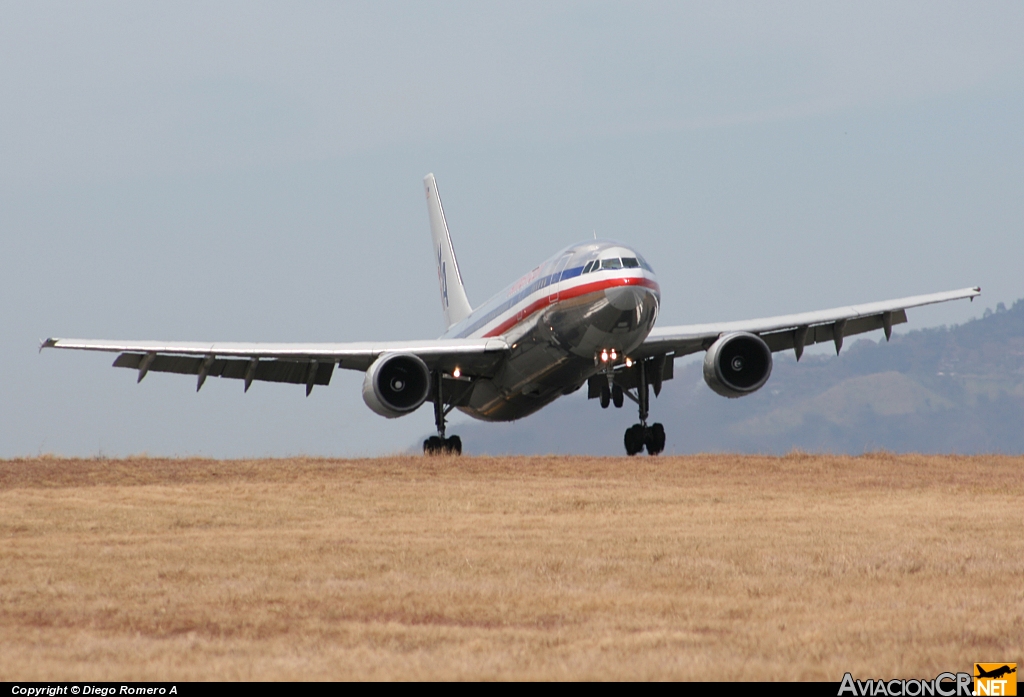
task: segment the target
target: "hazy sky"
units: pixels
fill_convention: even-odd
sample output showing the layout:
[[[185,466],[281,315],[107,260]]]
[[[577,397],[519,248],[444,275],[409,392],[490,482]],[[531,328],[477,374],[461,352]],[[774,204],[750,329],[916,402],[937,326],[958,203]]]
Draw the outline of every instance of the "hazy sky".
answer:
[[[301,386],[256,383],[247,395],[239,381],[210,379],[197,396],[194,378],[153,373],[137,386],[134,371],[110,368],[114,355],[35,350],[45,336],[179,340],[336,341],[435,337],[443,328],[421,179],[435,172],[471,302],[479,303],[559,248],[596,234],[636,245],[652,262],[662,283],[664,324],[739,319],[981,285],[982,300],[910,312],[910,328],[957,322],[1024,295],[1024,4],[1014,3],[463,3],[0,3],[0,457],[51,452],[63,454],[354,455],[404,450],[433,428],[429,408],[389,422],[362,405],[359,373],[341,372],[307,399]]]

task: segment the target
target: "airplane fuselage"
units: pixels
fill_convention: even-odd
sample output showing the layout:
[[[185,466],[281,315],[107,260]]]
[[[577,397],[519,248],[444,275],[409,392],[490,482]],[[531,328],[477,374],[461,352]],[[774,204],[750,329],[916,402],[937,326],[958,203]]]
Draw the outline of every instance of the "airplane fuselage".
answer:
[[[660,303],[660,290],[651,266],[635,251],[619,243],[597,240],[567,247],[500,292],[446,332],[442,338],[471,338],[503,336],[512,348],[492,378],[477,379],[468,404],[458,409],[476,418],[492,421],[507,421],[525,417],[564,394],[572,393],[602,368],[599,356],[605,350],[624,356],[641,345],[654,326]]]

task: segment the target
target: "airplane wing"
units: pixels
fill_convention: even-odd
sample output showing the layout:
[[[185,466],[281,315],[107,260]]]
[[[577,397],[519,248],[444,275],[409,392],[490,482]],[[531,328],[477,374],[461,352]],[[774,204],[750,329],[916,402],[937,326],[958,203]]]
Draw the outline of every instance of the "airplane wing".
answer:
[[[978,296],[981,292],[979,287],[958,290],[845,307],[766,318],[719,323],[657,327],[653,329],[639,349],[633,353],[639,358],[669,354],[678,357],[708,349],[720,336],[733,332],[747,332],[759,335],[773,352],[793,348],[799,360],[805,346],[830,341],[835,343],[837,353],[841,349],[844,337],[883,328],[888,340],[892,325],[907,322],[906,309],[925,305]]]
[[[199,388],[208,376],[243,379],[246,391],[253,380],[306,384],[308,395],[314,385],[328,385],[335,366],[364,372],[381,354],[395,352],[415,354],[432,369],[439,368],[449,372],[456,367],[467,376],[489,376],[509,346],[502,338],[462,339],[443,339],[412,341],[334,343],[226,343],[94,340],[49,338],[39,347],[112,352],[120,353],[112,365],[137,370],[139,382],[150,371],[198,375]]]

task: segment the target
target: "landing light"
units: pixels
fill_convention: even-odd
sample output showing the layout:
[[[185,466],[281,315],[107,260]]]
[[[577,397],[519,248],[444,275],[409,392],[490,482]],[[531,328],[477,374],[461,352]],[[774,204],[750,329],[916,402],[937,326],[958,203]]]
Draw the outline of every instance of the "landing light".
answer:
[[[627,357],[626,359],[625,357],[625,364],[627,367],[627,368],[632,366],[633,364],[632,360],[631,359]]]
[[[607,350],[603,350],[601,353],[601,358],[602,362],[607,362],[609,359],[609,354]]]
[[[452,371],[452,376],[457,379],[461,376],[461,372],[459,368],[457,367]]]
[[[617,352],[613,348],[610,352],[610,359],[614,361],[615,360],[617,359]]]

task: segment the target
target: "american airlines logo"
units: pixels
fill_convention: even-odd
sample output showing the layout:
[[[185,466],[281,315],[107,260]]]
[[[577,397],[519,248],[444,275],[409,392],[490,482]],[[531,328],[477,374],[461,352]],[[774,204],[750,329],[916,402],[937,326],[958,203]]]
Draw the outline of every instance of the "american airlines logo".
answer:
[[[442,258],[442,248],[439,244],[437,256],[437,265],[439,277],[439,283],[444,307],[447,308],[449,304],[448,302],[446,268],[446,264]]]

